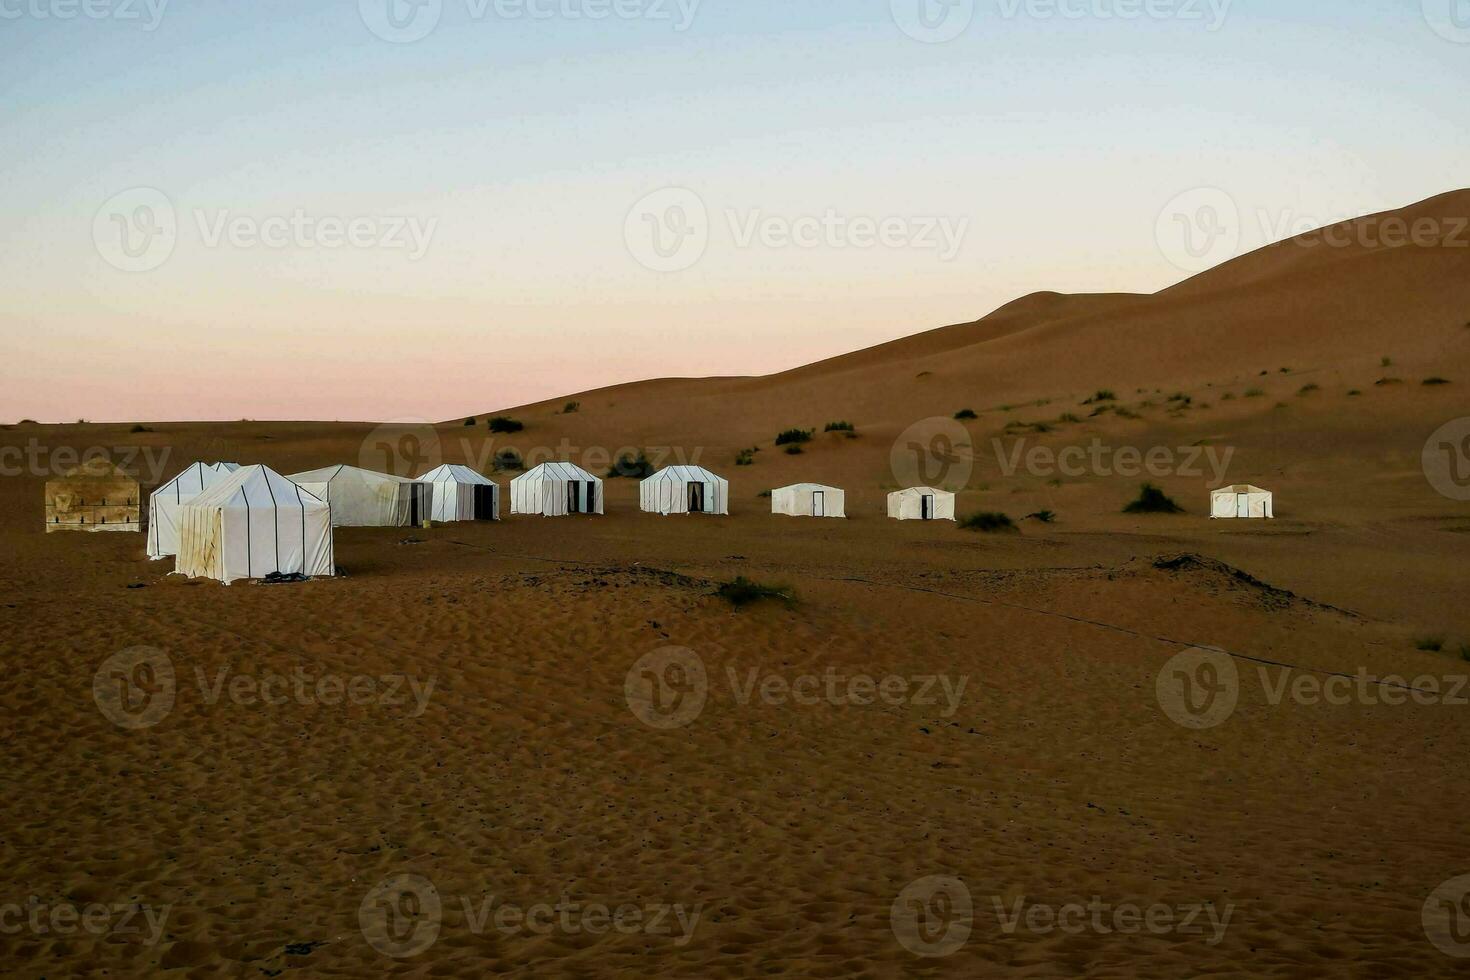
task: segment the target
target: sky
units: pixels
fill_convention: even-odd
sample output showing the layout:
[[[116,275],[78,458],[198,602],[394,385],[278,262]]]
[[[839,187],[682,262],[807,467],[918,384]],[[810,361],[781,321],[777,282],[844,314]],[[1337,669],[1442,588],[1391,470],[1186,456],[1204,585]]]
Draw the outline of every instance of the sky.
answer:
[[[1399,207],[1470,183],[1470,0],[454,0],[0,0],[0,421],[241,419],[442,420],[643,378],[769,373],[984,314],[1031,291],[1157,291],[1230,256],[1337,219]]]

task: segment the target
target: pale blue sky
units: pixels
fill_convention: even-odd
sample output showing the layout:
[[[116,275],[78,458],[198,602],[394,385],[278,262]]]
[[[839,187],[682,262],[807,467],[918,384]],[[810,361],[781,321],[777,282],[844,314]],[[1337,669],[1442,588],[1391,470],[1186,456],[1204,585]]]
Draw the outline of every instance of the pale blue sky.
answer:
[[[1214,31],[1209,0],[1156,0],[1166,18],[1109,19],[1131,0],[1060,0],[1086,17],[1047,16],[1044,0],[977,0],[973,21],[951,41],[925,44],[901,30],[888,0],[703,0],[682,32],[678,0],[618,0],[632,10],[665,9],[671,18],[583,19],[474,16],[477,0],[445,0],[435,30],[414,43],[389,43],[371,32],[356,0],[169,3],[151,32],[147,2],[128,3],[142,18],[38,18],[69,0],[0,0],[0,269],[0,418],[440,418],[647,376],[767,372],[985,313],[1030,290],[1155,290],[1187,276],[1155,234],[1159,215],[1178,194],[1200,187],[1222,190],[1237,206],[1242,250],[1267,242],[1274,229],[1395,207],[1469,183],[1470,136],[1470,24],[1435,19],[1453,0],[1351,2],[1236,0]],[[233,216],[259,223],[300,212],[314,219],[414,220],[432,231],[420,256],[376,242],[358,249],[211,243],[206,230]],[[624,220],[644,195],[671,186],[694,192],[708,212],[709,248],[688,267],[662,273],[641,264]],[[110,265],[93,220],[114,196],[137,187],[160,190],[178,216],[177,246],[159,267],[132,273]],[[917,239],[930,218],[965,228],[952,258],[918,245],[740,243],[735,228],[762,217],[788,226],[830,212],[844,219],[902,220]],[[582,12],[600,0],[534,0]]]

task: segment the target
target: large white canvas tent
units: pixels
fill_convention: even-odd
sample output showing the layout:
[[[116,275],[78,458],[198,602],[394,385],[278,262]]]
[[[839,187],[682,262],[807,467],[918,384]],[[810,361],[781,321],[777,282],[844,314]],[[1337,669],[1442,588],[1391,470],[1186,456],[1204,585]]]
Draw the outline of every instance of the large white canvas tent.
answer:
[[[154,560],[178,554],[179,544],[179,523],[182,506],[205,489],[227,478],[240,467],[234,462],[207,463],[202,461],[193,463],[171,480],[161,486],[150,495],[148,513],[147,555]]]
[[[640,506],[643,511],[662,515],[698,513],[729,515],[729,483],[703,467],[687,465],[676,465],[664,468],[641,482],[640,489]]]
[[[955,520],[955,494],[943,490],[927,487],[914,487],[893,492],[888,495],[888,517],[899,520]]]
[[[187,576],[213,578],[228,584],[239,579],[263,578],[273,573],[330,576],[334,574],[331,505],[265,466],[255,465],[241,468],[197,494],[180,508],[179,549],[176,571]]]
[[[841,489],[815,484],[803,483],[772,490],[772,514],[803,517],[824,517],[845,518],[845,493]]]
[[[1211,491],[1211,519],[1239,518],[1268,519],[1274,518],[1272,493],[1252,485],[1234,485]]]
[[[511,481],[511,514],[537,514],[549,517],[582,513],[599,515],[604,513],[602,481],[580,467],[567,462],[547,462],[539,465]]]
[[[431,519],[436,522],[491,521],[500,519],[499,485],[466,466],[458,464],[444,464],[418,478],[419,482],[430,484],[432,489]]]
[[[430,516],[433,487],[417,481],[343,464],[290,475],[289,479],[331,504],[333,524],[338,527],[420,527]]]

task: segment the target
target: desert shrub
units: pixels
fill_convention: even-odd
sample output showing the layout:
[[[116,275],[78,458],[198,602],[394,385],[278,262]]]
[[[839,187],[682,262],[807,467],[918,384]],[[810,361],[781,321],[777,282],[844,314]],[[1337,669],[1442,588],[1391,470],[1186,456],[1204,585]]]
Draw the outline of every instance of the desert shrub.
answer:
[[[569,401],[564,406],[562,410],[562,414],[574,414],[580,411],[580,401]]]
[[[1111,405],[1100,405],[1093,410],[1089,415],[1089,418],[1094,418],[1114,410],[1115,406]]]
[[[617,458],[607,473],[607,479],[626,478],[633,478],[642,479],[652,475],[655,470],[653,465],[647,458],[644,452],[639,451],[636,456],[630,453],[624,453]]]
[[[1438,386],[1451,384],[1451,382],[1444,378],[1436,376],[1425,379],[1422,383],[1425,386]]]
[[[507,447],[498,451],[492,461],[492,466],[495,472],[519,472],[525,469],[522,458],[517,450]]]
[[[524,424],[514,419],[503,416],[497,416],[490,419],[488,424],[490,432],[505,434],[519,432],[524,429]]]
[[[758,498],[763,499],[770,499],[773,495],[773,491],[768,489],[764,490],[757,494]]]
[[[1118,417],[1126,419],[1138,419],[1142,417],[1139,414],[1123,406],[1119,406],[1115,409],[1115,413]]]
[[[1444,645],[1444,638],[1441,636],[1425,636],[1415,638],[1414,643],[1417,650],[1429,652],[1438,652],[1442,650]]]
[[[789,455],[797,455],[805,453],[800,445],[792,444],[786,446],[785,453]]]
[[[1292,368],[1288,367],[1280,367],[1279,372],[1283,374],[1287,374],[1291,373]]]
[[[1093,393],[1095,394],[1081,403],[1087,405],[1116,400],[1116,396],[1113,391],[1106,389],[1101,389]]]
[[[1078,424],[1082,421],[1079,417],[1072,413],[1068,412],[1061,415],[1058,420],[1058,424]]]
[[[141,424],[136,424],[131,427],[129,431],[134,434],[145,433],[149,433],[155,431],[151,428]]]
[[[754,581],[738,575],[732,582],[721,584],[715,593],[737,608],[765,600],[775,600],[789,606],[795,603],[796,597],[789,587],[762,584]]]
[[[1461,644],[1459,647],[1459,653],[1461,661],[1470,662],[1470,644]]]
[[[1245,392],[1244,397],[1249,398],[1256,398],[1265,396],[1265,390],[1258,388],[1251,388]]]
[[[1186,406],[1192,403],[1192,397],[1183,393],[1176,393],[1168,397],[1168,402],[1172,403],[1176,403],[1182,406]]]
[[[26,425],[32,425],[39,424],[33,419],[22,419],[19,424]]]
[[[960,521],[961,528],[989,533],[995,533],[1015,531],[1016,527],[1012,519],[1006,514],[999,512],[980,512],[966,516]]]
[[[1393,361],[1392,358],[1386,356],[1381,358],[1380,363],[1381,367],[1387,368],[1393,365]]]
[[[1055,522],[1056,514],[1047,508],[1042,510],[1028,515],[1025,519],[1034,519],[1044,523],[1050,523]]]
[[[738,451],[735,460],[735,465],[740,466],[746,466],[753,465],[755,454],[759,451],[757,447]]]
[[[792,428],[779,433],[775,440],[775,445],[779,446],[786,445],[794,445],[809,442],[813,435],[813,431],[808,429]]]
[[[1134,514],[1147,513],[1162,513],[1171,514],[1184,512],[1182,508],[1153,484],[1145,483],[1140,488],[1139,496],[1124,508],[1124,513]]]
[[[1320,386],[1314,383],[1310,383],[1299,389],[1298,394],[1300,397],[1320,390]]]
[[[1352,389],[1347,392],[1348,397],[1352,397],[1361,396],[1362,392],[1357,389]]]
[[[1220,401],[1227,401],[1234,400],[1236,396],[1231,392],[1226,392],[1221,395]]]
[[[971,420],[979,418],[977,414],[973,409],[966,408],[955,413],[953,417],[956,420]]]
[[[463,423],[464,427],[473,427],[477,425],[477,417],[467,417]]]
[[[839,432],[851,434],[855,433],[855,426],[851,423],[847,421],[833,421],[826,424],[823,432]]]
[[[1374,382],[1375,386],[1388,386],[1402,384],[1402,380],[1398,378],[1388,377],[1384,377]]]

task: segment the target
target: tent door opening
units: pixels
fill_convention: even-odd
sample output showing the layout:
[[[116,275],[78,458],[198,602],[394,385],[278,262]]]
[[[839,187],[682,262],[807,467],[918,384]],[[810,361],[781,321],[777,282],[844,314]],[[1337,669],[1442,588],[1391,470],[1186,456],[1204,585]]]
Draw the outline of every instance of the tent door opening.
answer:
[[[814,517],[825,517],[825,509],[824,492],[818,491],[813,493],[813,498],[812,511]]]
[[[421,484],[410,485],[410,526],[420,526],[423,522],[423,496],[427,487]]]
[[[927,521],[934,519],[934,496],[926,494],[921,496],[921,519]]]
[[[574,514],[581,513],[582,509],[580,505],[580,491],[581,485],[577,482],[569,482],[567,485],[567,514]]]
[[[590,480],[584,483],[585,491],[584,490],[585,509],[585,513],[596,513],[597,508],[596,497],[596,484]]]
[[[688,512],[693,513],[705,513],[705,485],[701,483],[690,483],[688,487]]]
[[[1251,517],[1249,507],[1249,497],[1243,493],[1236,496],[1237,510],[1237,518],[1247,518]]]
[[[483,485],[474,485],[473,490],[473,519],[477,521],[493,520],[494,514],[494,487]]]

